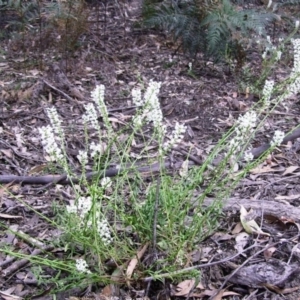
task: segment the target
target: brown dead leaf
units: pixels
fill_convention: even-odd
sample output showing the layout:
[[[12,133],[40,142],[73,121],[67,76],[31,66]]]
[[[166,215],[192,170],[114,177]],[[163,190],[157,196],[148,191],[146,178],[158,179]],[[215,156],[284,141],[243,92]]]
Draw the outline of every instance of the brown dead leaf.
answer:
[[[29,175],[41,173],[47,166],[47,164],[41,164],[43,165],[38,165],[31,168],[28,173]]]
[[[274,285],[268,284],[264,284],[264,286],[280,295],[283,294],[288,294],[293,292],[299,290],[300,287],[298,286],[299,287],[288,288],[282,289]]]
[[[300,289],[300,286],[296,286],[298,287],[286,288],[285,288],[281,290],[281,294],[287,294],[292,293]]]
[[[119,283],[123,282],[123,276],[124,278],[123,271],[123,266],[120,266],[114,270],[112,275],[111,276],[112,281],[116,282],[116,284],[113,283],[109,284],[102,289],[101,295],[112,298],[114,297],[118,297],[120,293],[120,288]]]
[[[234,236],[230,234],[222,232],[217,232],[211,236],[212,239],[216,241],[224,241],[229,240],[233,238],[234,238]]]
[[[149,243],[147,243],[139,250],[136,256],[137,257],[132,258],[128,265],[126,272],[126,276],[129,280],[130,279],[132,275],[135,268],[139,261],[146,251],[149,245]]]
[[[193,262],[197,262],[199,261],[203,262],[204,261],[208,261],[209,254],[213,248],[211,247],[199,247],[199,249],[194,250],[190,255]]]
[[[112,296],[112,292],[111,285],[106,285],[108,286],[105,286],[102,290],[101,294],[107,297],[108,297]]]
[[[245,96],[246,100],[249,96],[250,91],[249,87],[247,87],[245,93],[246,94]]]
[[[241,223],[242,222],[238,222],[234,228],[231,232],[231,234],[234,234],[232,235],[240,233],[244,229]]]
[[[191,280],[185,280],[181,282],[177,285],[176,290],[179,290],[173,295],[176,296],[184,296],[188,295],[191,291],[192,289],[196,288],[200,289],[204,289],[204,287],[200,282],[195,288],[195,280],[193,279],[189,279]]]
[[[291,200],[300,199],[300,194],[295,194],[297,195],[282,195],[282,196],[280,195],[275,197],[276,200]]]
[[[216,296],[212,297],[212,300],[221,300],[223,297],[225,290],[226,289],[221,289],[223,290],[220,290]]]
[[[282,175],[283,176],[288,175],[286,174],[291,174],[300,167],[298,166],[291,166],[287,168]]]
[[[11,182],[1,187],[0,188],[0,201],[7,190],[13,183],[14,182]]]
[[[0,296],[5,300],[15,300],[22,299],[24,298],[14,295],[11,294],[15,291],[16,287],[12,287],[5,291],[0,291]]]
[[[11,149],[1,149],[0,151],[6,156],[9,158],[12,158],[13,157],[13,153]]]
[[[297,224],[295,222],[295,220],[282,216],[280,219],[280,221],[284,223],[285,224],[289,223],[293,224]]]
[[[194,297],[202,298],[206,296],[213,296],[216,292],[216,290],[206,290],[200,293],[193,293],[189,296]],[[232,296],[239,296],[241,295],[235,292],[227,291],[222,294],[223,297]]]
[[[275,251],[278,250],[274,247],[270,247],[272,248],[269,248],[264,251],[264,256],[266,260],[270,259]]]
[[[72,86],[69,88],[70,92],[71,96],[72,96],[80,100],[83,100],[84,98],[84,97],[81,93],[76,87]]]
[[[122,125],[126,125],[126,123],[125,123],[121,120],[114,117],[110,117],[108,118],[111,123],[118,123]]]
[[[279,167],[275,169],[274,167],[270,165],[265,165],[267,166],[259,166],[251,170],[250,169],[251,174],[259,174],[275,172],[279,172],[283,171],[283,167]]]
[[[237,244],[233,247],[240,253],[245,249],[243,248],[247,245],[250,238],[249,234],[245,233],[246,232],[242,232],[238,234],[235,239],[236,243]]]

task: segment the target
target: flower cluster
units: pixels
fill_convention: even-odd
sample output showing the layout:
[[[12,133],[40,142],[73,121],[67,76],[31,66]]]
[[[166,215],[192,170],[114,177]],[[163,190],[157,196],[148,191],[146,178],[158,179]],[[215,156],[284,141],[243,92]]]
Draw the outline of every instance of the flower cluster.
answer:
[[[95,144],[95,142],[92,142],[89,147],[91,151],[90,154],[91,158],[94,158],[104,153],[106,147],[105,143],[99,144],[101,143]],[[83,167],[84,166],[88,163],[88,153],[87,151],[79,150],[79,155],[78,153],[77,158]]]
[[[263,93],[263,97],[262,100],[265,107],[268,107],[270,104],[270,100],[272,93],[274,85],[274,81],[272,80],[266,80],[263,90],[262,95]]]
[[[102,187],[107,188],[111,187],[112,183],[111,179],[109,177],[105,177],[101,179],[100,183]]]
[[[284,132],[278,130],[274,132],[274,135],[270,144],[273,147],[281,144],[282,143],[285,136]]]
[[[87,221],[87,227],[93,227],[93,223],[94,225],[95,224],[96,229],[104,244],[107,245],[111,243],[112,241],[111,233],[108,222],[106,219],[104,219],[100,212],[100,208],[96,206],[95,209],[96,209],[95,218],[93,218],[92,217],[92,214],[88,214],[91,209],[93,204],[92,202],[92,198],[90,197],[80,197],[77,202],[77,205],[74,203],[71,204],[66,206],[66,209],[69,214],[74,214],[78,215],[81,220],[82,225],[86,216],[91,218]],[[106,178],[106,186],[110,185],[109,184],[108,180]],[[95,223],[94,222],[90,219],[95,219]]]
[[[141,107],[137,112],[136,116],[133,119],[133,123],[135,128],[141,127],[144,121],[148,122],[152,122],[154,129],[156,129],[159,136],[160,141],[162,141],[166,133],[166,127],[163,123],[163,115],[161,110],[159,101],[158,96],[161,85],[161,83],[150,80],[149,85],[143,97],[142,96],[140,89],[132,89],[132,98],[135,105]],[[170,140],[166,142],[162,145],[162,150],[166,151],[177,144],[183,139],[186,127],[176,122],[174,130],[172,133]]]
[[[256,127],[257,117],[256,113],[253,111],[249,111],[251,112],[246,112],[246,114],[242,116],[239,117],[237,121],[237,126],[235,130],[238,136],[239,135],[243,135],[246,133],[251,133],[253,132],[255,127]]]
[[[64,134],[61,124],[62,122],[59,116],[55,107],[51,107],[53,108],[47,108],[46,111],[47,115],[49,119],[54,132],[59,138],[60,136],[62,140],[64,136]]]
[[[39,128],[39,132],[41,137],[43,147],[47,154],[48,154],[51,161],[58,161],[63,159],[63,154],[55,139],[56,135],[54,135],[54,131],[52,127],[53,126],[47,126]]]
[[[64,156],[60,147],[63,145],[64,137],[64,132],[61,125],[61,121],[59,116],[55,107],[51,108],[47,108],[46,111],[48,117],[50,121],[51,125],[39,128],[38,130],[40,134],[42,142],[42,144],[46,153],[48,154],[51,161],[57,161],[61,160],[65,157]]]
[[[98,155],[102,155],[103,154],[105,150],[105,145],[103,144],[99,144],[101,143],[95,144],[93,141],[90,146],[91,154],[90,154],[92,158],[93,158]]]
[[[141,106],[145,103],[144,102],[142,98],[142,94],[140,89],[136,88],[131,90],[133,91],[131,92],[132,96],[133,103],[137,106]]]
[[[174,131],[172,132],[171,139],[168,141],[164,143],[163,148],[166,151],[172,147],[176,145],[182,141],[184,137],[184,134],[186,130],[186,126],[184,125],[182,125],[177,122],[176,122]]]
[[[78,153],[77,157],[82,166],[85,166],[87,164],[88,160],[88,155],[87,151],[79,150],[79,155]]]
[[[249,151],[247,151],[246,153],[245,151],[244,160],[247,162],[249,162],[253,160],[254,158],[253,154]]]
[[[91,273],[89,269],[88,270],[88,265],[86,261],[85,260],[80,258],[81,259],[76,259],[76,266],[77,270],[81,273],[85,273],[89,274]]]
[[[92,128],[97,129],[95,130],[100,131],[100,126],[99,126],[97,113],[95,107],[92,103],[87,103],[89,104],[85,105],[86,114],[83,115],[83,120],[86,124],[89,123],[91,124]]]
[[[266,59],[268,53],[271,53],[269,54],[274,55],[275,53],[274,59],[275,57],[275,61],[279,61],[280,60],[282,55],[282,51],[277,48],[277,46],[273,45],[272,41],[271,40],[270,36],[267,36],[267,45],[264,52],[263,51],[262,58],[265,59]],[[280,39],[279,42],[281,41]]]
[[[294,80],[288,87],[287,85],[287,92],[288,96],[299,93],[300,87],[300,75],[299,77],[300,69],[300,39],[292,39],[292,43],[294,48],[294,65],[291,74],[291,78],[295,79]]]
[[[256,126],[257,120],[257,116],[255,112],[253,111],[249,111],[251,112],[248,112],[244,115],[239,117],[237,121],[237,125],[235,129],[235,137],[229,142],[228,149],[232,157],[242,150],[242,147],[245,142],[254,131]],[[244,158],[248,160],[248,161],[254,158],[248,150],[248,154],[247,151]]]
[[[101,217],[99,212],[97,212],[96,215],[96,227],[99,235],[102,241],[105,245],[109,245],[113,240],[110,229],[108,221],[106,219],[102,219],[101,221]],[[90,219],[87,223],[87,226],[92,226],[92,222]]]
[[[105,86],[103,85],[99,85],[97,86],[96,86],[95,90],[91,92],[91,96],[96,105],[99,112],[103,118],[107,118],[108,116],[108,111],[105,103],[104,100]]]
[[[71,204],[66,206],[67,212],[70,213],[74,213],[78,215],[79,217],[83,219],[85,215],[89,212],[92,206],[92,201],[91,197],[80,197],[77,201],[77,206],[75,203],[71,203]]]
[[[292,74],[295,73],[299,73],[300,71],[300,39],[292,39],[292,43],[294,48],[294,65],[293,67]]]
[[[162,125],[163,115],[161,110],[159,101],[158,96],[161,85],[161,83],[150,80],[149,85],[145,93],[143,98],[142,98],[140,90],[136,89],[132,90],[132,95],[134,104],[138,106],[142,106],[141,110],[137,112],[139,113],[133,118],[134,126],[137,128],[141,126],[144,119],[148,122],[153,122],[153,127],[161,131],[165,129]]]

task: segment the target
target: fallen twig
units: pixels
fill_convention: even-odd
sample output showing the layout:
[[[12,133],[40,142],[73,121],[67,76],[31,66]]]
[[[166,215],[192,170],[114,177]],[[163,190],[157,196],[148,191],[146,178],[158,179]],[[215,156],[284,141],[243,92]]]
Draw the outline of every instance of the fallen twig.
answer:
[[[73,183],[78,183],[82,180],[82,176],[80,175],[70,178],[65,174],[62,175],[56,175],[34,176],[28,176],[6,175],[0,175],[0,183],[4,184],[12,182],[16,183],[29,184],[58,184],[67,185]],[[99,171],[93,172],[86,172],[86,180],[89,181],[96,178],[113,177],[122,173],[130,171],[130,169],[133,171],[137,171],[141,173],[145,173],[150,175],[153,173],[158,172],[163,168],[171,168],[171,163],[166,160],[162,166],[160,163],[155,163],[151,165],[147,166],[133,167],[133,166],[126,168],[119,168],[113,167],[106,170]],[[175,168],[180,168],[183,162],[177,162]]]

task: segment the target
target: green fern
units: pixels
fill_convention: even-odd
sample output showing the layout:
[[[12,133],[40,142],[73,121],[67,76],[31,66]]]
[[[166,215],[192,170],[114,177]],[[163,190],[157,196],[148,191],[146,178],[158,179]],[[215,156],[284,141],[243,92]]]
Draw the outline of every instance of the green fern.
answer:
[[[184,51],[192,55],[202,52],[207,58],[211,57],[215,60],[221,59],[228,51],[228,47],[236,47],[237,43],[241,41],[243,37],[248,37],[253,33],[261,35],[266,34],[265,29],[266,25],[275,18],[272,12],[260,12],[253,10],[237,10],[233,4],[228,0],[183,0],[175,2],[164,1],[161,3],[151,3],[145,4],[144,17],[146,26],[156,27],[160,28],[172,34],[175,40],[181,42]],[[230,53],[235,53],[234,49],[230,49]]]
[[[294,5],[298,5],[300,4],[300,0],[286,0],[282,1],[279,1],[278,6],[285,6]]]

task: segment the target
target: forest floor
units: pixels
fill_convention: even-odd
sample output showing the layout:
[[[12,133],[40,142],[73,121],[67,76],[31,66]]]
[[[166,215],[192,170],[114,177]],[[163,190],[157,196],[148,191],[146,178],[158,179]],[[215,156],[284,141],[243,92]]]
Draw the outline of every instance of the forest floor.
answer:
[[[141,11],[139,2],[115,2],[107,2],[106,10],[99,4],[90,4],[88,29],[79,38],[80,45],[71,53],[64,50],[64,42],[56,33],[28,35],[28,31],[19,32],[19,37],[3,38],[0,42],[0,175],[38,176],[49,171],[37,129],[48,124],[44,107],[55,106],[68,128],[73,128],[84,113],[84,105],[90,102],[90,94],[97,84],[105,85],[105,100],[116,129],[133,115],[134,110],[130,91],[143,83],[146,87],[151,79],[161,82],[160,100],[166,123],[173,126],[176,121],[186,125],[188,129],[180,148],[188,150],[192,145],[201,161],[241,114],[247,111],[258,100],[257,96],[238,90],[238,79],[225,64],[216,65],[210,62],[203,62],[200,57],[192,60],[181,52],[176,52],[177,46],[171,39],[161,32],[138,27]],[[300,217],[298,213],[300,201],[300,140],[294,139],[283,144],[258,168],[242,179],[232,196],[235,200],[225,207],[218,231],[205,240],[193,257],[192,265],[220,261],[237,253],[239,246],[237,236],[243,231],[239,224],[239,203],[243,204],[247,209],[254,208],[263,213],[257,220],[263,224],[262,230],[270,233],[271,237],[250,238],[247,244],[261,243],[259,247],[248,251],[229,261],[202,268],[201,286],[196,292],[191,290],[192,281],[154,283],[146,296],[152,299],[183,298],[207,298],[223,284],[229,274],[248,259],[252,257],[244,267],[241,277],[227,282],[215,299],[300,299],[300,281],[298,275],[300,270],[299,225]],[[11,182],[0,186],[0,248],[7,244],[31,254],[36,248],[5,229],[2,225],[24,233],[35,239],[48,240],[57,233],[39,216],[26,206],[31,205],[36,211],[51,216],[53,201],[61,201],[61,196],[55,188],[40,190],[40,185]],[[51,286],[44,286],[35,279],[28,262],[22,264],[0,252],[0,299],[50,299]],[[252,146],[259,147],[269,141],[277,129],[288,133],[300,124],[300,102],[296,96],[287,100],[268,115],[264,128],[256,133]],[[76,156],[84,140],[84,133],[70,132],[68,139],[69,155],[73,157],[76,165]],[[292,67],[292,59],[287,59],[275,70],[274,77],[277,81],[289,74]],[[246,65],[251,69],[259,71],[261,63],[261,53],[255,51],[247,57]],[[261,272],[271,272],[277,279],[273,285],[249,279],[254,272],[258,277]],[[138,298],[139,292],[147,288],[142,285],[123,288],[122,297]],[[106,299],[117,295],[103,294],[102,286],[92,288],[93,294],[89,299]],[[79,299],[80,290],[73,290],[56,295],[56,299]],[[266,244],[275,246],[257,255],[258,249],[262,249]],[[175,160],[185,155],[176,152]],[[192,63],[192,75],[189,71],[189,63]],[[42,290],[47,292],[38,297]]]

